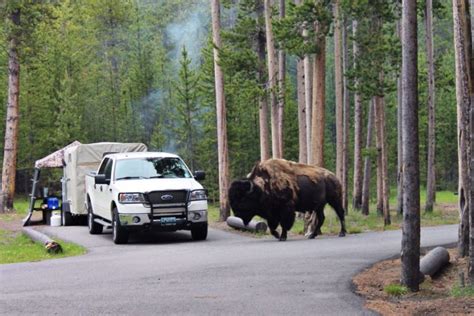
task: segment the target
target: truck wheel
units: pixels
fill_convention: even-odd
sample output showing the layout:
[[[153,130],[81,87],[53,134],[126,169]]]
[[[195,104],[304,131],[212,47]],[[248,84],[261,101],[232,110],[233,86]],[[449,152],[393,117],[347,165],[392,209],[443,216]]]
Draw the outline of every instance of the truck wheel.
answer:
[[[114,209],[113,211],[112,230],[113,240],[115,244],[126,244],[128,241],[129,234],[125,227],[121,226],[118,214],[117,209]]]
[[[73,224],[73,220],[72,216],[70,212],[67,212],[63,210],[61,213],[62,213],[62,225],[65,226],[71,226]]]
[[[207,238],[208,228],[208,224],[206,223],[202,225],[191,226],[191,235],[193,239],[194,240],[198,241],[200,240],[204,240]]]
[[[103,226],[101,224],[94,222],[95,216],[93,213],[92,205],[88,204],[88,208],[87,220],[89,232],[91,234],[101,234],[103,230]]]

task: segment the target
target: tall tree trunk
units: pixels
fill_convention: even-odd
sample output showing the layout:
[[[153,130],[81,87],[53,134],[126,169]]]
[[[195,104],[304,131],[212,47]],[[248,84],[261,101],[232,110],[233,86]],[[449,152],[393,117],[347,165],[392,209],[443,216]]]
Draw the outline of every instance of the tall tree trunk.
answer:
[[[277,82],[276,60],[272,26],[272,21],[271,12],[272,14],[271,0],[264,0],[264,10],[265,22],[266,36],[267,56],[268,78],[268,86],[270,94],[271,120],[272,149],[272,158],[281,158],[280,151],[281,147],[279,141],[278,116],[279,110],[278,112],[277,90],[276,92],[277,87],[276,80]]]
[[[457,115],[458,141],[458,172],[459,176],[458,189],[460,218],[458,247],[459,255],[463,257],[467,256],[469,252],[469,207],[468,192],[470,192],[470,187],[468,169],[469,153],[468,155],[469,119],[469,111],[471,107],[470,98],[471,89],[470,64],[470,40],[468,13],[469,4],[467,0],[453,0],[454,45],[455,51],[456,85]]]
[[[468,271],[469,283],[474,287],[474,107],[471,106],[470,113],[470,172],[470,189],[469,202],[470,212],[469,221],[470,225],[469,248],[469,260]],[[474,65],[471,55],[471,79],[474,75],[473,69]],[[471,89],[471,104],[474,104],[474,89]],[[471,44],[472,47],[472,41]]]
[[[343,114],[343,134],[342,167],[342,172],[343,180],[342,178],[343,190],[343,206],[347,214],[348,210],[348,195],[349,189],[348,185],[349,179],[349,130],[350,124],[349,120],[350,116],[350,97],[348,85],[348,80],[346,74],[349,69],[349,57],[347,44],[348,40],[347,31],[347,24],[345,19],[344,21],[342,31],[342,38],[343,60],[343,87],[344,91]]]
[[[354,181],[353,194],[353,208],[356,210],[360,210],[362,206],[362,182],[363,178],[362,167],[362,140],[363,135],[362,122],[362,99],[359,93],[357,92],[354,95],[354,176],[353,183]],[[357,60],[359,52],[359,46],[356,40],[353,40],[353,51],[354,67],[355,67]],[[355,38],[357,33],[357,21],[354,20],[352,24],[353,30],[353,37]],[[357,91],[358,87],[358,79],[354,83]]]
[[[436,183],[435,172],[436,168],[435,161],[435,84],[434,61],[433,30],[432,0],[426,0],[425,14],[426,34],[426,45],[428,69],[428,150],[427,173],[427,187],[425,211],[428,212],[432,212],[436,196]]]
[[[219,63],[219,50],[221,46],[220,29],[220,0],[211,0],[212,25],[214,64],[216,103],[217,130],[218,152],[219,184],[220,221],[225,221],[230,214],[230,208],[228,198],[229,176],[228,148],[227,139],[226,114],[226,109],[224,91],[224,82],[223,73]]]
[[[470,33],[468,45],[469,58],[470,62],[470,98],[471,102],[470,113],[470,180],[469,208],[470,237],[469,246],[469,255],[468,276],[470,285],[474,287],[474,105],[474,56],[473,47],[474,35],[473,24],[471,20],[471,11],[474,4],[474,0],[470,0],[470,2],[467,10],[469,19],[467,20],[469,25],[468,29]]]
[[[314,64],[313,91],[313,108],[312,112],[311,135],[312,148],[311,149],[311,164],[322,167],[324,167],[324,141],[325,119],[325,78],[326,40],[324,36],[316,38],[316,43],[319,51],[316,55]]]
[[[373,101],[375,113],[376,149],[377,150],[376,163],[377,168],[376,187],[377,191],[376,208],[378,214],[383,216],[383,172],[382,174],[383,167],[382,144],[382,131],[381,112],[382,114],[381,105],[381,98],[377,96],[373,96]]]
[[[278,133],[279,141],[278,139],[279,147],[279,157],[283,157],[283,153],[284,125],[284,115],[285,93],[286,67],[286,59],[284,50],[280,49],[278,52],[278,90],[279,94],[278,101]],[[285,0],[279,0],[279,18],[282,19],[285,17]]]
[[[403,0],[402,5],[402,82],[403,95],[402,97],[403,119],[403,140],[404,144],[403,157],[403,163],[404,167],[403,178],[404,193],[403,200],[403,207],[404,211],[403,215],[401,261],[402,265],[401,278],[401,283],[413,291],[419,291],[420,275],[419,269],[420,251],[420,234],[419,159],[418,114],[417,51],[417,12],[416,1],[407,0]]]
[[[402,216],[403,212],[403,152],[402,129],[403,120],[402,101],[402,83],[401,72],[397,79],[397,214]],[[397,22],[397,33],[399,38],[401,39],[401,22],[399,19]]]
[[[313,63],[309,55],[305,55],[303,60],[304,70],[304,84],[305,92],[306,126],[306,140],[307,142],[306,147],[307,155],[307,159],[306,163],[310,164],[311,160],[312,145],[311,136],[312,127],[311,129],[312,119],[312,105],[313,93],[312,95],[313,79],[312,75],[313,67]]]
[[[377,140],[378,162],[380,161],[380,169],[377,170],[378,176],[378,182],[381,186],[380,190],[381,212],[384,217],[384,225],[387,226],[391,224],[391,221],[389,209],[389,192],[388,169],[388,159],[386,135],[385,105],[383,96],[375,96],[375,111],[377,131],[376,136]],[[383,76],[381,73],[381,80],[383,80]],[[379,202],[379,197],[377,199]]]
[[[269,120],[269,114],[267,98],[266,92],[264,95],[260,96],[259,103],[259,112],[260,144],[260,158],[262,162],[270,158],[269,133],[269,128],[268,124]],[[259,31],[256,44],[257,48],[257,53],[259,61],[258,76],[257,81],[263,86],[265,85],[266,75],[265,67],[266,65],[266,42],[265,33],[263,29]],[[257,20],[264,16],[264,10],[263,1],[259,0],[257,10]]]
[[[2,190],[0,196],[0,212],[6,212],[13,209],[14,205],[15,184],[16,174],[16,167],[18,144],[19,114],[20,71],[20,64],[18,52],[19,35],[18,30],[20,22],[20,9],[15,9],[9,16],[14,27],[8,37],[9,43],[8,55],[9,59],[8,66],[8,98],[6,118],[6,124],[2,176]]]
[[[305,96],[305,88],[304,84],[305,80],[304,75],[304,62],[302,59],[298,59],[297,64],[297,91],[298,113],[298,123],[299,155],[299,162],[306,164],[308,156],[307,151],[306,115]]]
[[[342,71],[341,26],[339,13],[340,7],[339,0],[335,0],[334,3],[334,65],[335,69],[334,73],[335,77],[335,94],[336,106],[335,110],[336,120],[336,175],[342,182],[343,174],[343,164],[342,160],[343,152],[343,84]]]
[[[362,214],[367,215],[369,214],[370,185],[371,171],[371,158],[368,154],[364,160],[364,171],[362,185],[362,204],[361,206],[362,210]],[[372,145],[373,139],[373,128],[375,117],[374,104],[372,100],[369,104],[368,122],[367,127],[366,150],[369,151]]]

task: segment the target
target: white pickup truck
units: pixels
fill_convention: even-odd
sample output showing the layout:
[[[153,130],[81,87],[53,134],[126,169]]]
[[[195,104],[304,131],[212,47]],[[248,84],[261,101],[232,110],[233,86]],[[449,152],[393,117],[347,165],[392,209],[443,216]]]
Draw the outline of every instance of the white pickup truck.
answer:
[[[97,171],[86,176],[86,204],[88,215],[88,226],[90,234],[101,234],[104,226],[112,226],[114,244],[128,243],[129,232],[148,229],[163,231],[190,230],[193,240],[206,240],[208,228],[207,213],[208,206],[206,191],[198,181],[203,180],[205,176],[205,172],[197,171],[193,175],[179,156],[168,153],[140,152],[105,154]]]

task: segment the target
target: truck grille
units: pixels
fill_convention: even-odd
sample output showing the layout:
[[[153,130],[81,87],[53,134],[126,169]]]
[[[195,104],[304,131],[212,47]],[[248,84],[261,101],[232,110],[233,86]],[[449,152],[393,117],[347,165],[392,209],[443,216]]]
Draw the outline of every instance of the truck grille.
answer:
[[[147,196],[148,202],[155,207],[181,207],[187,203],[187,198],[188,190],[175,190],[173,191],[153,191],[148,193]]]

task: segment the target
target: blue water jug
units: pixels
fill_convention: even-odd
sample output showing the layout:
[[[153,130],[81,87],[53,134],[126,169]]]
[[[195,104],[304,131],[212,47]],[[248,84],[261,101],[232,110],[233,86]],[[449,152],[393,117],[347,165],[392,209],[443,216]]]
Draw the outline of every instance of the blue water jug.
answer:
[[[48,197],[47,199],[47,203],[48,209],[53,210],[59,209],[59,201],[57,197]]]

